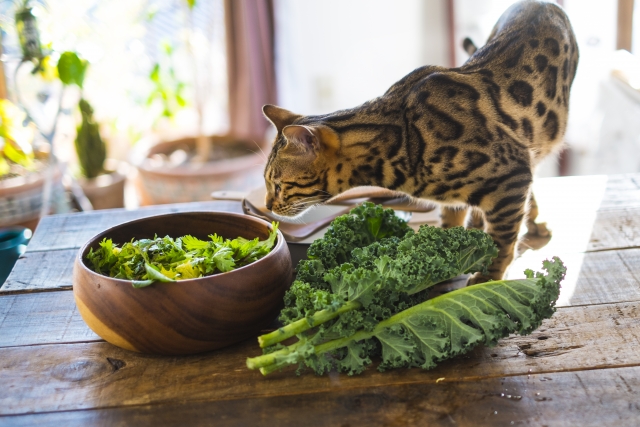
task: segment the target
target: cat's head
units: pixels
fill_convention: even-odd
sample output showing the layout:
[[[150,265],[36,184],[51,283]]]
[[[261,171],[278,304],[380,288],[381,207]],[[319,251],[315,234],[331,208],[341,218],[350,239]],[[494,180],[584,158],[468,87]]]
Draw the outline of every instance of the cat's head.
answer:
[[[294,217],[309,208],[325,201],[332,197],[335,190],[332,179],[333,165],[339,145],[339,138],[333,130],[319,121],[316,116],[302,116],[272,105],[265,105],[262,112],[278,130],[264,173],[267,192],[265,202],[267,208],[277,215],[288,217]]]

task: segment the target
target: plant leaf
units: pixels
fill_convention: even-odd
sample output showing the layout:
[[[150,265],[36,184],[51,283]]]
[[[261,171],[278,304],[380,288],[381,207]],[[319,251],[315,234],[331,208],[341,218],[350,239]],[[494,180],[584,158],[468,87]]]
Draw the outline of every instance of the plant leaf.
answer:
[[[81,60],[75,52],[66,51],[62,53],[58,61],[57,68],[59,77],[63,84],[69,85],[75,84],[82,89],[86,70],[88,66],[88,62],[85,60]]]
[[[175,282],[175,280],[169,278],[164,275],[159,271],[151,265],[147,263],[145,263],[145,269],[147,273],[148,278],[152,280],[163,282]]]

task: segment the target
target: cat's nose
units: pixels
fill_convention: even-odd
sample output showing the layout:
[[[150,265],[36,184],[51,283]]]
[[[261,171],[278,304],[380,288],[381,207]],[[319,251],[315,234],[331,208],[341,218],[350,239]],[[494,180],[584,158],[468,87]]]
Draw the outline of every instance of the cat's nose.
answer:
[[[272,210],[273,203],[273,199],[267,198],[265,202],[266,207],[268,210]]]

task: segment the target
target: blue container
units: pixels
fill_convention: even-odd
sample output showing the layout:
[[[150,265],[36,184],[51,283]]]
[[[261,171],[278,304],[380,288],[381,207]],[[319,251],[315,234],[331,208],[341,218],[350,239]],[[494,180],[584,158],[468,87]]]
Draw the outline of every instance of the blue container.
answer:
[[[23,254],[32,235],[31,230],[23,227],[11,227],[9,228],[0,228],[0,287],[4,283],[18,258]]]

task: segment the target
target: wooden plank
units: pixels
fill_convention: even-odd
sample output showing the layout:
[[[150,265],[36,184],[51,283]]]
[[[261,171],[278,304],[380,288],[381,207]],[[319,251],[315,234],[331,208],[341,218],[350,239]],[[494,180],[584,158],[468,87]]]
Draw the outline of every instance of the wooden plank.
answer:
[[[520,277],[524,268],[539,268],[541,260],[557,255],[566,260],[571,259],[579,260],[570,266],[569,277],[582,271],[583,261],[588,263],[590,259],[604,258],[599,264],[611,265],[610,275],[605,268],[599,268],[603,274],[594,276],[592,281],[595,292],[575,300],[579,304],[625,301],[624,293],[629,291],[628,300],[637,300],[639,286],[629,266],[619,265],[621,261],[615,256],[597,256],[584,258],[570,254],[588,251],[599,251],[640,246],[640,207],[635,208],[595,211],[600,202],[597,196],[592,201],[585,195],[571,193],[570,189],[578,187],[580,182],[586,182],[585,189],[604,192],[606,185],[611,185],[614,191],[630,193],[635,188],[634,175],[624,179],[612,177],[607,182],[605,177],[575,177],[541,181],[545,183],[559,183],[554,193],[548,184],[542,188],[542,196],[538,195],[542,221],[546,220],[554,235],[547,244],[536,252],[530,251],[514,264],[510,271],[511,277]],[[59,251],[57,256],[42,255],[37,249],[43,249],[47,246],[80,246],[88,236],[108,226],[107,222],[119,223],[141,213],[118,210],[108,214],[100,213],[46,217],[41,228],[35,235],[24,258],[18,261],[13,274],[9,276],[6,284],[0,289],[0,293],[28,291],[42,289],[68,289],[71,284],[72,254]],[[557,201],[565,192],[569,193],[566,207]],[[604,288],[599,282],[611,282],[615,276],[616,280],[611,287]],[[581,278],[590,279],[590,274],[581,273]],[[615,292],[617,296],[608,297],[606,292]],[[229,208],[234,209],[238,207],[232,204]],[[567,300],[560,304],[569,304]]]
[[[637,400],[640,387],[640,367],[625,367],[623,368],[489,378],[478,381],[427,381],[417,384],[397,384],[371,388],[354,388],[334,387],[328,391],[296,395],[282,395],[273,397],[241,398],[212,401],[172,400],[161,404],[14,416],[0,418],[0,423],[14,426],[51,425],[78,426],[102,426],[156,425],[175,426],[191,425],[242,426],[440,426],[509,426],[513,425],[594,426],[636,427],[640,422],[640,405]]]
[[[630,175],[566,177],[541,179],[534,183],[534,191],[539,208],[538,222],[546,222],[553,236],[544,249],[557,253],[581,252],[640,247],[640,183],[640,174]]]
[[[207,354],[185,357],[164,357],[145,355],[125,351],[103,342],[2,348],[0,352],[0,382],[8,393],[0,392],[0,415],[167,403],[177,398],[181,401],[239,399],[327,392],[342,389],[386,387],[403,384],[433,384],[439,377],[449,381],[475,381],[486,378],[640,365],[640,353],[636,350],[640,344],[640,303],[625,303],[560,309],[533,334],[525,337],[513,336],[504,339],[494,348],[477,348],[468,355],[441,363],[438,368],[428,371],[412,369],[381,373],[371,368],[361,375],[352,377],[334,374],[320,377],[309,372],[298,378],[291,369],[265,377],[245,367],[245,357],[260,354],[257,344],[251,340],[229,348]]]
[[[25,252],[16,262],[12,271],[0,289],[0,296],[4,293],[29,292],[44,290],[68,290],[72,289],[72,281],[73,265],[75,257],[78,253],[78,249],[68,249],[64,250],[59,250],[32,252]]]
[[[541,249],[558,254],[563,253],[573,253],[599,251],[640,247],[640,207],[624,209],[600,211],[566,212],[543,210],[539,222],[545,222],[552,235],[550,239],[538,239],[543,245]],[[522,234],[527,232],[523,226]]]
[[[617,249],[632,247],[640,247],[640,207],[628,208],[613,211],[609,210],[601,211],[597,213],[597,217],[592,228],[587,251],[593,251]]]
[[[528,251],[512,263],[507,273],[507,278],[512,279],[524,277],[524,270],[529,268],[537,271],[541,269],[543,260],[548,259],[555,255],[559,256],[567,267],[567,272],[562,287],[557,306],[572,306],[594,304],[611,303],[640,300],[640,249],[583,253],[558,253],[544,248],[538,251]]]
[[[57,343],[60,342],[84,342],[89,337],[94,337],[77,314],[72,291],[67,290],[62,292],[30,293],[19,295],[7,295],[0,297],[0,347],[9,346]],[[568,268],[568,273],[563,284],[558,306],[574,306],[632,301],[640,301],[640,279],[638,272],[633,270],[633,266],[640,265],[640,249],[634,250],[603,252],[588,254],[563,255],[563,259]],[[543,256],[531,251],[531,257],[525,261],[516,260],[515,268],[520,267],[519,272],[530,266],[534,267],[541,264]],[[437,286],[433,296],[465,286],[464,279]],[[69,271],[67,278],[58,282],[70,284],[71,276]],[[32,271],[27,268],[20,271]],[[10,322],[6,319],[16,319]],[[39,282],[33,280],[34,285]]]
[[[86,325],[77,310],[72,291],[52,293],[45,292],[17,295],[6,295],[0,298],[0,347],[19,346],[42,344],[101,341]]]
[[[121,223],[143,217],[174,212],[201,211],[207,211],[212,210],[242,213],[240,202],[226,201],[213,201],[211,202],[202,202],[178,204],[152,206],[133,210],[116,209],[110,210],[103,210],[81,213],[48,216],[41,220],[27,249],[27,253],[37,251],[79,248],[89,239],[96,234],[108,228]]]
[[[640,173],[630,174],[610,175],[606,177],[606,189],[599,206],[599,210],[618,209],[623,208],[636,207],[640,206]],[[584,189],[588,192],[589,189]]]
[[[557,255],[564,261],[568,269],[558,306],[610,303],[640,300],[640,248],[617,251],[607,251],[586,253],[562,253],[557,247],[551,244],[537,251],[529,250],[513,262],[507,274],[508,278],[523,278],[523,271],[528,268],[539,270],[543,261]],[[76,249],[45,252],[28,252],[18,260],[14,269],[0,290],[0,295],[45,290],[69,290],[72,286],[72,276],[73,260],[77,253]]]

